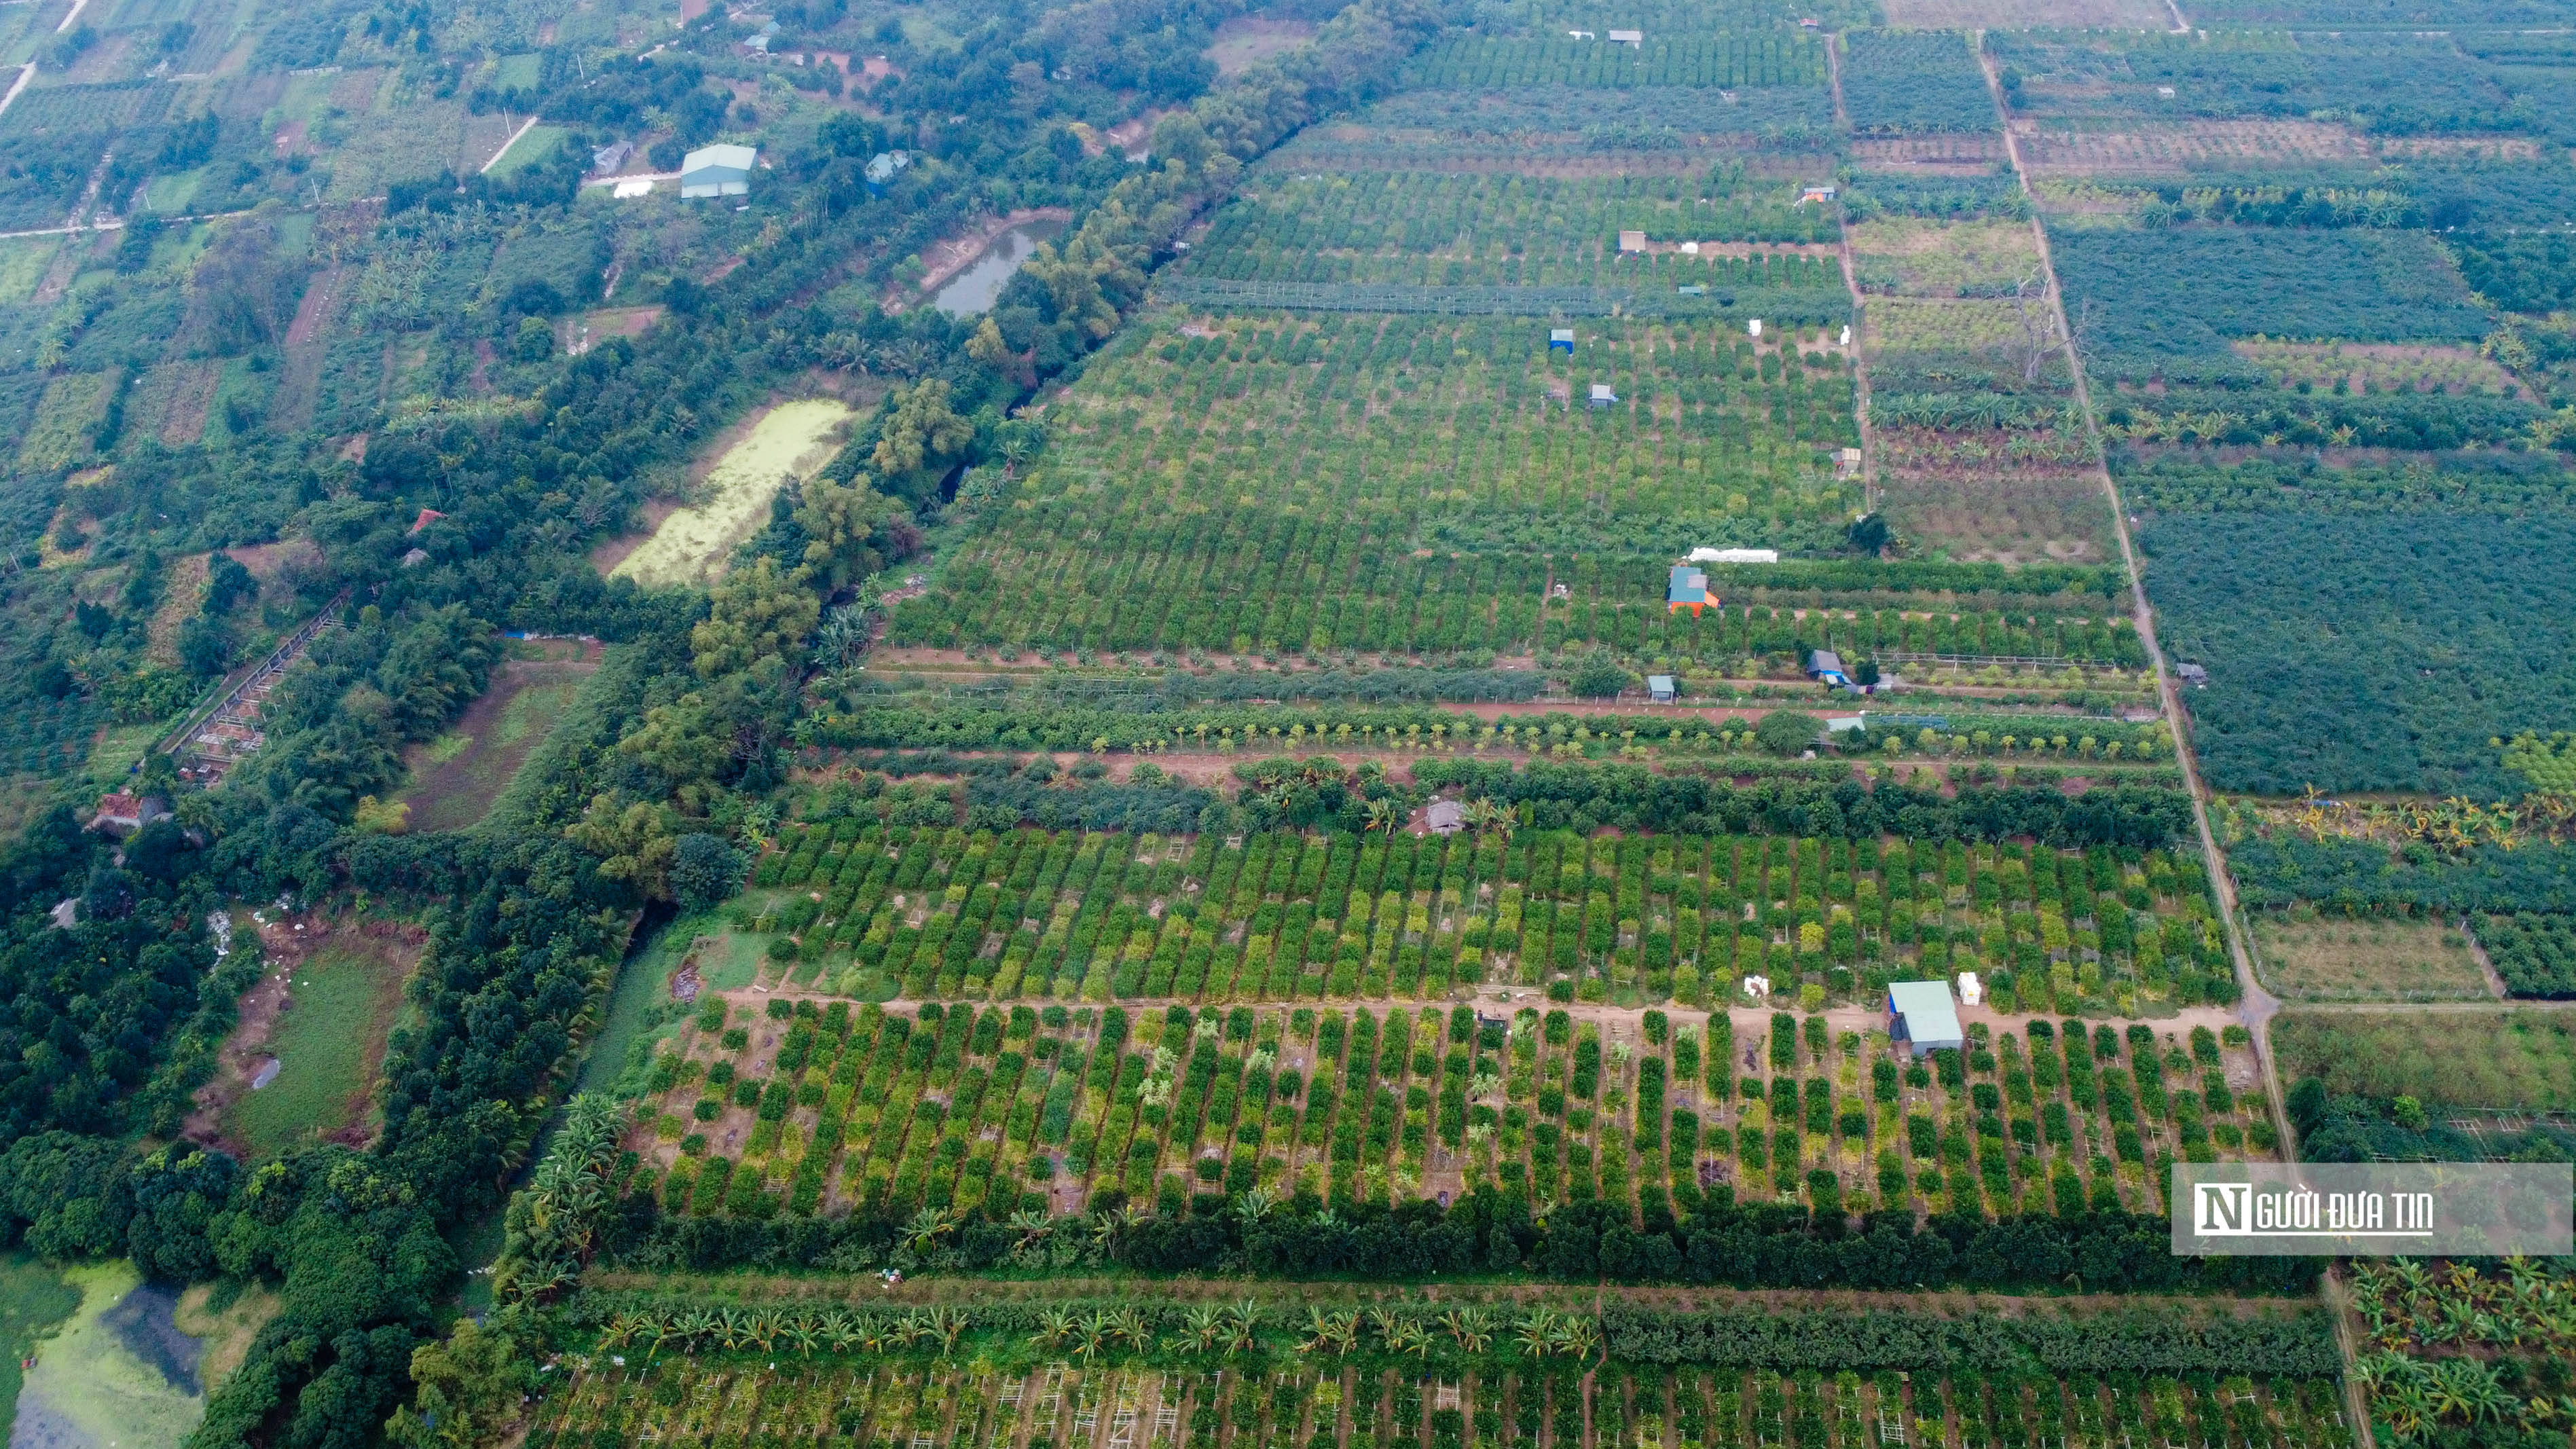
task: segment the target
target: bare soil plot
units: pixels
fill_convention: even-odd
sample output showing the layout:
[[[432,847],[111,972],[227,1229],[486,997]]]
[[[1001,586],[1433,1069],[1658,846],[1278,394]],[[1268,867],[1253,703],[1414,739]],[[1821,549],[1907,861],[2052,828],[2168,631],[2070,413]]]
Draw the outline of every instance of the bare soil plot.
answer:
[[[409,826],[415,830],[456,830],[479,823],[520,767],[548,733],[598,664],[600,646],[572,641],[545,641],[555,658],[510,660],[495,671],[491,685],[447,732],[406,752],[413,783],[400,799],[410,809]]]
[[[161,364],[150,369],[138,382],[128,402],[130,429],[156,436],[166,445],[183,446],[196,442],[202,436],[221,376],[221,364],[213,361],[186,361]]]
[[[2310,120],[2211,120],[2127,126],[2113,132],[2044,127],[2027,121],[2015,124],[2023,162],[2034,171],[2112,174],[2175,174],[2202,163],[2237,162],[2278,165],[2301,161],[2366,163],[2374,159],[2371,142],[2344,125]]]
[[[1265,59],[1303,47],[1312,40],[1316,27],[1308,22],[1247,16],[1232,19],[1219,26],[1207,54],[1222,76],[1232,76]]]
[[[2486,1000],[2493,996],[2467,934],[2455,926],[2427,920],[2356,920],[2322,917],[2303,921],[2258,916],[2253,927],[2264,984],[2287,999],[2311,1001],[2387,1001]]]
[[[2054,27],[2171,30],[2175,25],[2174,15],[2161,0],[1888,0],[1884,8],[1891,27],[1968,29],[1985,28],[2014,29]]]

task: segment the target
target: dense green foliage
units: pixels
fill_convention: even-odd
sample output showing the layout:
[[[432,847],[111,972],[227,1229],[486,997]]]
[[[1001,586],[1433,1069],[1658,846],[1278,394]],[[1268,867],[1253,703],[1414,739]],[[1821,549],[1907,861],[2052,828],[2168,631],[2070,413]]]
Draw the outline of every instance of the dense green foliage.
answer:
[[[2566,915],[2486,914],[2476,917],[2476,935],[2481,946],[2487,951],[2510,996],[2552,999],[2576,998],[2576,921]]]
[[[2047,115],[2344,118],[2369,131],[2401,134],[2519,130],[2532,122],[2533,110],[2516,102],[2491,66],[2462,53],[2447,35],[2331,34],[2321,27],[2292,36],[2275,31],[1988,32],[1987,42],[2014,110]]]
[[[1693,35],[1676,39],[1650,34],[1634,48],[1592,37],[1460,37],[1426,48],[1403,71],[1408,89],[1488,90],[1543,86],[1605,87],[1609,88],[1803,86],[1821,85],[1826,70],[1823,48],[1816,38],[1798,35]]]
[[[2310,232],[2262,228],[2194,227],[2165,232],[2070,229],[2053,236],[2053,256],[2072,311],[2092,306],[2101,368],[2116,376],[2191,373],[2203,358],[2231,362],[2226,341],[2260,334],[2276,338],[2376,341],[2449,341],[2479,338],[2487,327],[2450,260],[2430,238],[2418,234],[2350,231]]]
[[[1867,31],[1845,35],[1841,87],[1853,128],[1863,134],[1894,135],[1995,130],[1999,124],[1986,80],[1967,38],[1954,31]]]
[[[2268,510],[2165,517],[2141,536],[2151,556],[2146,583],[2165,621],[2163,641],[2176,659],[2205,664],[2211,683],[2188,693],[2199,753],[2218,788],[2290,795],[2310,785],[2329,791],[2392,790],[2511,799],[2524,782],[2503,767],[2489,738],[2576,727],[2576,581],[2560,562],[2576,544],[2576,525],[2554,513],[2519,518],[2416,510],[2334,515]]]

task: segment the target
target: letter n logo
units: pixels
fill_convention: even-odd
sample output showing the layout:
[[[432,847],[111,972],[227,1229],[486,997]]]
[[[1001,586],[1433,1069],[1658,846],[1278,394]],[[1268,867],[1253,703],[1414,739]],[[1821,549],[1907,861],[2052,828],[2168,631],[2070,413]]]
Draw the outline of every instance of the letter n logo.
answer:
[[[2195,1183],[2195,1234],[2201,1236],[2247,1236],[2252,1231],[2248,1224],[2248,1207],[2250,1200],[2250,1184],[2240,1183]]]

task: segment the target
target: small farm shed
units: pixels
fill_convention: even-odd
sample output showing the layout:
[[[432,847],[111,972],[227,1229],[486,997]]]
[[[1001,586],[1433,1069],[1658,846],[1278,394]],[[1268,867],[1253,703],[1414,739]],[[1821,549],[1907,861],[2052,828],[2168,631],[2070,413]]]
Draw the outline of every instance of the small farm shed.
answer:
[[[757,148],[739,145],[715,145],[688,152],[684,158],[681,176],[681,194],[684,199],[746,195],[751,170],[757,159]]]
[[[1618,233],[1618,249],[1624,253],[1643,253],[1647,244],[1645,231],[1640,230],[1623,230]]]
[[[900,171],[908,167],[912,159],[909,151],[892,151],[877,154],[871,158],[863,173],[867,185],[872,189],[882,188]]]
[[[1606,32],[1609,41],[1613,43],[1623,43],[1642,48],[1642,31],[1633,29],[1611,29]]]
[[[611,174],[624,165],[635,149],[632,142],[620,139],[594,151],[594,172],[600,174]]]
[[[1616,403],[1618,399],[1612,387],[1606,384],[1595,383],[1589,386],[1589,404],[1595,408],[1606,408]]]
[[[1948,983],[1941,981],[1894,982],[1889,988],[1889,1030],[1892,1041],[1908,1044],[1918,1058],[1938,1049],[1962,1049],[1965,1039]]]
[[[1677,613],[1687,607],[1696,618],[1705,606],[1723,603],[1709,592],[1705,571],[1687,564],[1676,564],[1671,569],[1668,582],[1668,613]]]
[[[1819,649],[1810,652],[1805,672],[1812,678],[1829,685],[1838,686],[1848,683],[1848,676],[1843,662],[1835,651]]]
[[[1550,352],[1561,351],[1571,354],[1574,349],[1574,330],[1570,328],[1555,328],[1550,330],[1548,338],[1548,347]]]
[[[1647,684],[1650,700],[1657,703],[1671,703],[1677,696],[1675,676],[1658,674],[1647,676]]]
[[[1833,184],[1807,186],[1803,189],[1799,204],[1831,202],[1837,197],[1837,189]]]
[[[1431,802],[1426,811],[1426,824],[1431,834],[1445,836],[1459,834],[1464,826],[1465,815],[1463,803],[1455,800],[1442,799]]]
[[[2206,686],[2209,676],[2205,667],[2192,663],[2184,663],[2176,666],[2176,674],[2181,679],[2196,686]]]

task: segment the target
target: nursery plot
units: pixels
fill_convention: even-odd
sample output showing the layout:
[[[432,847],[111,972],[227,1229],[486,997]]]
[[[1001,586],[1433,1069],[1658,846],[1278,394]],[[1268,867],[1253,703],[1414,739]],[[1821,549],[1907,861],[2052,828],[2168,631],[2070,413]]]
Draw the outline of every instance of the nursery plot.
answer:
[[[2265,984],[2288,999],[2307,1001],[2351,1000],[2365,1001],[2483,1000],[2491,996],[2468,935],[2455,925],[2436,921],[2340,920],[2330,917],[2311,920],[2263,917],[2255,923],[2254,942]]]
[[[1135,330],[1134,341],[1099,358],[1049,418],[1056,438],[987,535],[966,548],[928,599],[898,610],[889,640],[898,644],[1014,643],[1088,647],[1520,652],[1533,642],[1553,558],[1664,551],[1698,542],[1830,546],[1854,490],[1830,473],[1832,450],[1857,442],[1844,363],[1813,336],[1792,350],[1774,328],[1759,342],[1706,325],[1605,319],[1578,324],[1573,352],[1550,352],[1548,320],[1240,313]],[[1585,406],[1596,384],[1613,399]]]

